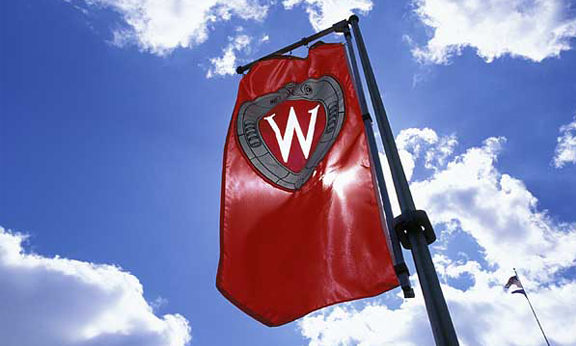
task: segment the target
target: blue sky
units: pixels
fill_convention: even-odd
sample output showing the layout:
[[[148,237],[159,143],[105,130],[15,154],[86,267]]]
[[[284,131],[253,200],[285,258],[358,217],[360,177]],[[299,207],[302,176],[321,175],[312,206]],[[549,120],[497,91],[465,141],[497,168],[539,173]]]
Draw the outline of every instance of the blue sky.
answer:
[[[10,313],[0,311],[0,338],[21,345],[47,344],[62,345],[182,345],[191,334],[191,345],[239,345],[430,344],[432,340],[420,300],[402,302],[396,290],[373,299],[330,308],[284,327],[268,328],[249,318],[225,300],[214,287],[218,258],[219,199],[222,151],[239,79],[230,68],[284,46],[354,12],[359,14],[365,39],[402,156],[419,207],[427,210],[441,237],[432,247],[460,338],[467,344],[541,344],[541,338],[523,298],[505,294],[501,287],[517,266],[554,344],[576,344],[576,337],[560,327],[574,322],[576,239],[576,51],[576,4],[562,0],[458,2],[448,0],[392,1],[349,0],[338,2],[323,0],[251,1],[27,0],[0,3],[0,226],[0,284],[0,300]],[[132,277],[116,269],[89,263],[119,266]],[[341,41],[341,37],[331,36],[325,41]],[[119,320],[101,318],[108,314]],[[29,321],[34,316],[37,330]]]

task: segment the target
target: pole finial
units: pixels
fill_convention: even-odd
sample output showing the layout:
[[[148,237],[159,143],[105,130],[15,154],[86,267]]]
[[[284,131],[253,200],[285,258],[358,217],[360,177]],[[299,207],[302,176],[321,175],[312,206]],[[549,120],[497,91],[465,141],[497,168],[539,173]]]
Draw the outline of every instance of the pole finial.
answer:
[[[350,16],[349,21],[352,22],[357,22],[355,23],[359,22],[359,18],[358,16],[354,14],[355,15]]]
[[[238,66],[236,69],[236,73],[239,74],[243,74],[244,69],[243,66]]]

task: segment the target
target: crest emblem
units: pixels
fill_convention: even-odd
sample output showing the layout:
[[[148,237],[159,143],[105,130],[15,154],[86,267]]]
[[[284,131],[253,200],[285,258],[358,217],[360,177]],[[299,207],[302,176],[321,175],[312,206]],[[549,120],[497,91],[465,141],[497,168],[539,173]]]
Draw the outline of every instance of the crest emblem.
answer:
[[[241,147],[253,167],[273,184],[291,190],[298,190],[310,178],[315,168],[332,146],[341,130],[345,116],[345,109],[342,89],[336,80],[328,75],[317,79],[309,79],[301,83],[289,83],[279,90],[262,96],[242,104],[239,110],[236,127],[237,136]]]

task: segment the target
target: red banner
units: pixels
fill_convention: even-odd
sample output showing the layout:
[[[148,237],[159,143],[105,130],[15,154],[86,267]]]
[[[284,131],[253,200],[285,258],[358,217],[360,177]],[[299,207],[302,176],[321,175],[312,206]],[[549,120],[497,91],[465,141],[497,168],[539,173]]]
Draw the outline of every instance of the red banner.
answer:
[[[348,67],[345,49],[341,44],[320,44],[310,49],[308,58],[281,57],[258,62],[241,81],[236,104],[225,147],[221,203],[221,249],[217,286],[224,296],[241,309],[266,325],[277,326],[294,320],[312,311],[336,303],[377,295],[398,285],[384,232],[385,228],[378,205],[361,113]]]

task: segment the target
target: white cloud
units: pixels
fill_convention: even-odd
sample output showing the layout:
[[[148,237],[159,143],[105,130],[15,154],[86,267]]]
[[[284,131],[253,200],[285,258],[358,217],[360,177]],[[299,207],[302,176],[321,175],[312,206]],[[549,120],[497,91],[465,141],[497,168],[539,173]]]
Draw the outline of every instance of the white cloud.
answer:
[[[308,14],[310,22],[315,30],[318,31],[325,29],[342,20],[347,19],[356,12],[363,14],[368,13],[372,8],[373,4],[371,0],[283,0],[283,6],[287,9],[291,9],[299,5],[303,6]]]
[[[417,331],[426,331],[428,327],[425,320],[426,313],[423,305],[419,299],[408,300],[402,305],[401,310],[406,313],[401,314],[382,305],[369,305],[359,310],[355,309],[351,304],[341,304],[336,307],[303,319],[299,326],[303,335],[310,340],[310,346],[361,345],[429,345],[431,340]],[[410,333],[414,337],[409,337]]]
[[[570,163],[576,163],[576,116],[571,123],[561,126],[559,131],[560,135],[557,139],[557,145],[555,150],[555,154],[553,159],[553,163],[556,168],[562,168],[565,164]]]
[[[401,131],[395,140],[406,178],[409,182],[412,180],[417,163],[422,163],[425,169],[436,171],[444,167],[448,158],[453,152],[458,143],[455,135],[445,136],[438,136],[434,130],[427,128],[420,129],[416,128],[412,128]],[[380,152],[380,160],[383,165],[384,176],[394,215],[400,215],[400,209],[395,191],[388,163],[385,155]],[[380,133],[376,131],[376,136],[380,138]]]
[[[210,25],[220,21],[227,21],[234,17],[246,20],[261,21],[266,17],[269,5],[263,4],[256,0],[84,0],[84,2],[93,8],[98,7],[110,8],[122,16],[124,23],[124,27],[115,31],[113,42],[119,45],[124,45],[128,43],[135,43],[142,49],[158,55],[164,55],[177,48],[192,47],[204,42],[208,38]]]
[[[210,59],[211,66],[207,72],[206,77],[211,78],[215,76],[219,76],[234,75],[237,64],[237,53],[248,49],[248,47],[253,39],[249,36],[244,34],[240,34],[229,38],[230,42],[223,50],[223,54],[222,56]]]
[[[304,337],[308,338],[310,346],[361,345],[412,345],[416,346],[433,344],[433,338],[419,288],[415,286],[417,299],[405,300],[399,308],[391,309],[384,305],[375,304],[356,309],[351,305],[341,305],[304,318],[300,324],[300,329]],[[528,305],[521,295],[507,293],[502,290],[501,282],[487,281],[495,274],[477,269],[474,274],[479,282],[474,287],[465,291],[443,284],[443,291],[448,303],[461,345],[543,345],[544,341]],[[576,341],[573,331],[564,326],[576,324],[576,317],[573,313],[575,306],[573,298],[576,294],[576,284],[572,282],[561,285],[557,285],[530,292],[530,298],[537,311],[549,338],[554,345],[573,345]],[[505,282],[508,277],[497,277]],[[451,269],[462,269],[460,265]]]
[[[143,297],[143,288],[136,277],[114,266],[96,264],[57,257],[49,258],[25,252],[22,246],[25,236],[9,232],[0,227],[0,305],[2,309],[0,316],[0,339],[4,345],[34,346],[93,346],[97,345],[178,346],[187,344],[190,339],[190,328],[187,320],[179,314],[169,314],[159,317],[154,314],[152,308]]]
[[[424,155],[424,167],[435,171],[445,166],[447,158],[452,154],[458,142],[455,135],[439,137],[433,129],[426,128],[422,129],[412,128],[400,132],[396,139],[397,145],[400,155],[405,157],[405,160],[415,160]],[[411,175],[406,179],[411,180]],[[412,163],[411,167],[414,167],[414,163]]]
[[[558,56],[562,51],[570,49],[570,39],[576,36],[576,18],[567,18],[569,4],[564,0],[468,0],[464,1],[452,0],[414,0],[416,13],[425,25],[429,26],[432,34],[425,47],[414,47],[413,54],[419,61],[442,64],[449,62],[451,56],[460,54],[462,49],[466,47],[474,48],[479,56],[489,62],[504,55],[509,55],[539,62],[549,57]]]
[[[485,259],[492,265],[525,266],[530,268],[531,277],[548,278],[564,265],[572,263],[576,257],[576,226],[556,224],[551,220],[546,211],[537,210],[537,200],[521,181],[507,174],[499,172],[495,165],[498,155],[505,140],[501,138],[488,138],[481,147],[470,149],[449,163],[446,169],[435,174],[429,179],[412,183],[411,188],[418,206],[426,210],[436,223],[449,223],[454,221],[484,249]]]
[[[122,20],[121,27],[114,29],[112,43],[119,46],[123,46],[135,44],[142,50],[159,55],[165,55],[177,48],[190,48],[202,43],[208,39],[210,31],[218,22],[229,21],[234,18],[247,21],[261,21],[265,19],[271,6],[276,6],[278,2],[271,0],[63,0],[71,3],[85,13],[101,8],[109,8],[121,15]],[[323,29],[342,19],[346,19],[355,12],[366,14],[372,9],[372,0],[284,0],[282,4],[284,9],[291,9],[300,5],[304,7],[309,16],[310,23],[317,30]],[[87,4],[87,9],[76,6],[80,2]],[[227,61],[232,59],[231,53],[228,54]]]
[[[239,53],[248,56],[261,45],[269,40],[269,36],[265,34],[263,35],[257,40],[250,36],[243,33],[243,28],[237,28],[238,33],[233,37],[228,37],[229,43],[222,51],[222,56],[211,58],[210,61],[211,66],[208,70],[206,76],[208,78],[212,78],[216,76],[224,76],[236,74],[236,68],[239,64],[239,62],[243,62],[247,60],[238,58]]]
[[[521,181],[498,170],[497,159],[505,142],[505,138],[489,138],[479,147],[470,148],[457,157],[441,154],[447,165],[432,165],[430,177],[414,181],[411,185],[417,206],[428,212],[440,238],[433,248],[435,254],[434,259],[461,343],[468,345],[541,345],[543,340],[529,307],[522,296],[505,293],[502,288],[508,278],[513,274],[512,267],[519,267],[519,273],[551,342],[558,345],[576,344],[576,334],[562,326],[576,324],[576,303],[573,298],[576,294],[576,281],[563,273],[576,265],[576,223],[562,223],[551,218],[546,210],[539,210],[536,198]],[[302,320],[300,327],[303,335],[309,339],[311,345],[379,345],[383,344],[406,345],[430,344],[433,340],[419,291],[417,300],[404,300],[400,307],[392,308],[376,301],[370,305],[351,304],[325,309]],[[456,138],[446,142],[447,151],[439,150],[440,137],[431,129],[407,129],[398,135],[398,144],[416,164],[415,170],[426,167],[427,152],[445,153],[454,149]],[[443,160],[431,160],[438,163]]]

